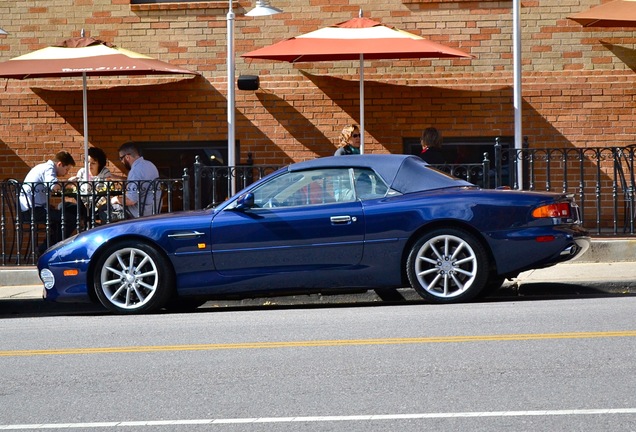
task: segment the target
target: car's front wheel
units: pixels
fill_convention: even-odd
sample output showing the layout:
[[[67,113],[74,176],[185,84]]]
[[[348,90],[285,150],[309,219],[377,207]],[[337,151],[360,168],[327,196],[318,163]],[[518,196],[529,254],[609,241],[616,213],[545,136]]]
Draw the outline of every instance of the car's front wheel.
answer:
[[[431,302],[438,303],[452,303],[466,301],[473,299],[483,290],[488,279],[488,274],[489,265],[487,253],[481,243],[471,234],[463,230],[451,228],[432,230],[418,240],[411,249],[407,261],[407,274],[411,285],[419,295]]]
[[[102,304],[111,311],[121,314],[133,314],[153,312],[162,308],[171,297],[174,284],[170,264],[162,254],[150,245],[134,241],[116,243],[102,253],[95,268],[94,281],[97,296]]]

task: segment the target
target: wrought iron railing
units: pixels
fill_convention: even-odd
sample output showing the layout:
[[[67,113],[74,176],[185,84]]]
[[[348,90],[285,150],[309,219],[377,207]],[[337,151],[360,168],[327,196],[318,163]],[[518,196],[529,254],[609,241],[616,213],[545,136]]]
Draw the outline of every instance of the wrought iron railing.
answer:
[[[144,181],[97,181],[59,182],[59,191],[55,191],[47,183],[25,183],[11,178],[0,183],[0,233],[1,265],[15,265],[34,264],[39,251],[75,233],[128,217],[136,217],[163,212],[171,212],[189,208],[188,179],[186,175],[181,179],[159,179],[148,182]],[[129,198],[139,204],[134,206],[127,206],[113,203],[113,198],[124,204]]]
[[[457,177],[479,186],[487,189],[491,187],[493,178],[493,172],[491,169],[491,164],[487,153],[484,153],[482,163],[460,164],[433,164],[432,166],[455,177]]]
[[[250,165],[229,167],[225,166],[210,166],[202,164],[197,156],[193,169],[193,183],[194,209],[200,209],[209,206],[217,205],[230,197],[232,189],[231,181],[234,181],[234,190],[239,191],[256,181],[282,167],[278,165]]]
[[[89,229],[100,224],[109,223],[122,217],[110,203],[115,195],[123,201],[131,193],[143,194],[150,213],[169,213],[184,210],[200,209],[217,205],[229,197],[231,190],[239,190],[281,167],[279,166],[207,166],[197,161],[191,169],[185,169],[182,178],[162,179],[146,184],[125,181],[103,182],[59,182],[65,193],[55,194],[42,184],[25,184],[16,180],[6,180],[0,183],[0,266],[35,265],[39,246],[49,244],[54,240],[53,233],[59,229],[61,239],[73,232]],[[502,148],[497,141],[493,147],[494,160],[490,160],[487,152],[480,163],[434,165],[439,169],[485,188],[509,187],[515,189],[522,185],[524,190],[547,191],[573,194],[580,207],[584,226],[597,236],[630,236],[635,234],[636,204],[636,186],[634,166],[636,148],[632,146],[625,147],[517,149]],[[29,195],[32,202],[39,188],[45,193],[45,208],[58,209],[60,219],[59,228],[51,217],[37,218],[33,212],[23,212],[20,206],[20,194]]]

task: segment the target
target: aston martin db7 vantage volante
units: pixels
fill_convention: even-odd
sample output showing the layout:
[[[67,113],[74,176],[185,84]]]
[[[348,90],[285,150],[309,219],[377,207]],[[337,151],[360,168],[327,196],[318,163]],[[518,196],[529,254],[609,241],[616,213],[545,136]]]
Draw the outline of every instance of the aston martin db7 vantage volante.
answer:
[[[344,157],[327,157],[293,164],[264,177],[215,208],[150,216],[116,222],[85,231],[53,246],[39,258],[38,266],[46,300],[66,302],[95,301],[116,313],[133,314],[187,306],[195,307],[210,299],[270,296],[303,293],[340,293],[409,286],[430,303],[466,302],[500,287],[505,280],[525,271],[549,266],[572,259],[587,251],[591,238],[581,225],[579,210],[571,195],[509,190],[487,190],[440,172],[413,155],[359,155]]]

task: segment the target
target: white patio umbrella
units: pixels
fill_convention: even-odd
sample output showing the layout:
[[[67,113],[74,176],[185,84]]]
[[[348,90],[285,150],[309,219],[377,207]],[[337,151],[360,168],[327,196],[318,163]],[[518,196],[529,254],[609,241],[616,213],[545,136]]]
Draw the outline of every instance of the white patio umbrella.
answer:
[[[174,74],[199,75],[198,72],[191,71],[138,53],[114,46],[110,43],[88,37],[80,37],[65,40],[56,45],[47,47],[0,63],[0,78],[22,79],[33,78],[62,77],[82,77],[83,81],[84,160],[85,172],[88,180],[88,127],[87,104],[87,76],[158,75]]]

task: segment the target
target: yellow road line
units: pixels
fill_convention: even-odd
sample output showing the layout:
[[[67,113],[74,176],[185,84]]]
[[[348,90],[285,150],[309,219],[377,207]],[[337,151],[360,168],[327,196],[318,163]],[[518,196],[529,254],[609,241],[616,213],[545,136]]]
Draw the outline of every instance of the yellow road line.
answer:
[[[114,347],[76,348],[46,349],[42,350],[6,350],[0,351],[0,357],[55,355],[91,354],[187,351],[229,350],[244,349],[262,349],[304,347],[322,347],[345,346],[413,344],[448,343],[504,341],[520,341],[566,339],[616,338],[621,337],[636,337],[636,330],[631,331],[581,332],[534,334],[518,334],[426,337],[418,338],[391,338],[369,339],[271,342],[232,343],[228,344],[204,344],[145,346]]]

